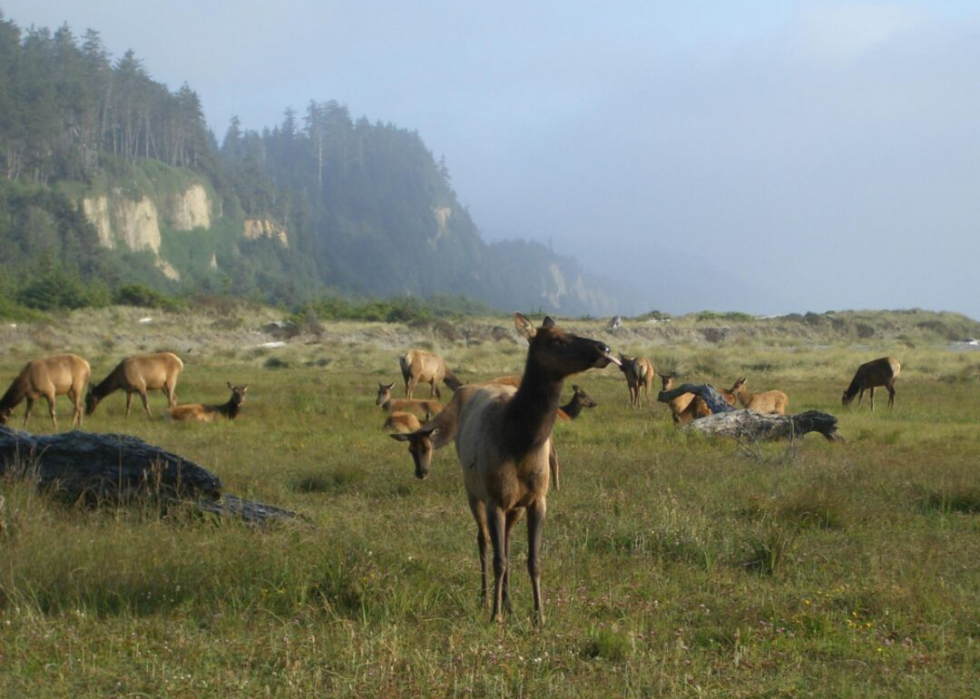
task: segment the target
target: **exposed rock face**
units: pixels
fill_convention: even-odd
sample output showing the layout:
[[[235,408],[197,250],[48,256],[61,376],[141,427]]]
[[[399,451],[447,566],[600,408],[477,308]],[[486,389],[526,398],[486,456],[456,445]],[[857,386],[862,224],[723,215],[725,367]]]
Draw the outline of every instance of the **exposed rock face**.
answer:
[[[451,208],[447,207],[433,207],[432,211],[437,224],[437,228],[435,237],[428,240],[429,245],[434,248],[438,240],[443,237],[449,235],[449,229],[448,224],[452,214]]]
[[[153,202],[148,197],[143,197],[138,203],[128,199],[113,199],[110,208],[112,230],[117,240],[121,240],[130,250],[137,251],[149,249],[158,254],[161,242],[158,212]]]
[[[277,224],[267,219],[245,219],[243,227],[243,235],[246,239],[253,240],[264,237],[271,238],[278,241],[283,247],[288,247],[288,239],[286,230]]]
[[[172,227],[177,230],[188,231],[197,228],[209,229],[211,225],[211,204],[206,190],[201,184],[195,184],[181,194],[172,197],[167,217]]]
[[[87,198],[82,201],[82,206],[83,212],[89,222],[96,228],[98,235],[100,244],[104,247],[111,248],[115,248],[115,241],[112,235],[112,228],[110,223],[108,198],[105,195],[93,198]]]

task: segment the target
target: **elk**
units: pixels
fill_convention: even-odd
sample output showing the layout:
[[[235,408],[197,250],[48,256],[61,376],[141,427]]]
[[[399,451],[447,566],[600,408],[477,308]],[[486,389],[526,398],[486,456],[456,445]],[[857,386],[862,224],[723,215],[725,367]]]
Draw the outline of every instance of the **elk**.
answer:
[[[760,413],[784,415],[788,405],[788,398],[784,392],[777,390],[772,390],[755,394],[750,393],[747,387],[747,379],[743,377],[738,379],[729,391],[736,396],[744,408]]]
[[[189,421],[212,422],[220,415],[230,420],[236,419],[244,402],[248,385],[236,386],[227,381],[228,388],[232,391],[232,395],[226,403],[218,405],[188,404],[172,407],[167,412],[167,417],[176,421]]]
[[[893,408],[895,396],[894,382],[899,375],[901,367],[899,361],[892,357],[882,357],[859,366],[849,386],[842,396],[842,406],[848,406],[857,394],[859,407],[861,403],[865,389],[870,389],[870,395],[871,411],[874,412],[874,399],[875,387],[884,386],[889,394],[888,407]]]
[[[573,395],[570,401],[566,405],[559,407],[557,414],[557,420],[561,422],[568,422],[577,418],[585,408],[594,408],[598,405],[586,392],[577,385],[573,385]]]
[[[685,393],[666,403],[671,411],[672,419],[675,425],[683,425],[692,420],[709,415],[711,412],[706,403],[699,397],[691,393]],[[662,391],[667,391],[673,388],[674,375],[659,374],[662,381]]]
[[[30,361],[16,377],[0,400],[0,424],[6,424],[15,407],[26,398],[26,407],[23,425],[25,430],[35,401],[41,396],[47,400],[50,415],[54,428],[58,429],[55,407],[56,395],[68,395],[74,406],[72,426],[82,426],[82,403],[85,387],[90,377],[90,364],[83,358],[73,354],[62,354]]]
[[[443,405],[438,400],[410,399],[395,399],[390,395],[395,383],[385,385],[379,382],[376,400],[376,405],[380,406],[387,413],[411,411],[423,416],[428,420],[433,415],[440,413],[443,409]]]
[[[405,392],[406,398],[411,399],[415,388],[419,383],[428,383],[432,386],[430,396],[442,397],[437,383],[443,382],[454,392],[462,383],[446,366],[445,362],[439,355],[422,350],[412,349],[398,359],[405,384]]]
[[[383,429],[392,430],[396,433],[410,433],[415,432],[421,429],[421,424],[416,416],[411,413],[399,411],[394,411],[388,417],[383,425]]]
[[[491,621],[502,622],[504,606],[509,606],[507,595],[510,533],[514,525],[526,511],[528,521],[528,570],[533,590],[535,621],[540,625],[545,621],[540,585],[540,551],[543,525],[546,513],[552,448],[551,438],[564,378],[590,368],[601,368],[619,361],[611,356],[608,345],[560,330],[551,318],[546,317],[538,329],[523,315],[515,313],[515,327],[530,341],[521,387],[490,385],[463,387],[473,394],[460,403],[455,440],[470,508],[477,525],[477,540],[481,563],[483,599],[487,600],[487,543],[492,544],[494,581]],[[416,461],[416,476],[425,478]],[[436,430],[428,424],[420,432]]]
[[[630,406],[634,408],[639,407],[640,389],[643,388],[647,404],[649,404],[649,391],[653,381],[654,373],[654,368],[649,359],[642,357],[635,358],[620,354],[620,369],[625,375],[630,395]]]
[[[167,396],[169,408],[174,408],[176,404],[175,390],[179,376],[183,368],[183,361],[176,355],[168,351],[155,354],[134,356],[123,359],[102,382],[90,389],[86,398],[86,415],[92,415],[103,398],[117,390],[124,390],[126,394],[126,417],[130,414],[132,395],[137,392],[140,396],[147,416],[152,417],[148,403],[147,390],[160,390]]]

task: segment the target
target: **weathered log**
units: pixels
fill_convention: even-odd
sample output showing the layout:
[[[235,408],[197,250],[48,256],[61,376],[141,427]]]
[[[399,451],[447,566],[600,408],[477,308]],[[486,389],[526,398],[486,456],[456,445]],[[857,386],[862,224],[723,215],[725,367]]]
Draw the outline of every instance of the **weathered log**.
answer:
[[[693,393],[703,398],[712,411],[711,415],[691,421],[685,428],[706,434],[761,441],[790,438],[817,431],[829,441],[844,441],[837,429],[837,417],[817,411],[809,411],[795,415],[782,415],[762,414],[748,410],[734,410],[711,385],[684,384],[669,391],[661,391],[658,395],[658,401],[666,403],[684,393]]]
[[[295,514],[288,511],[222,494],[222,484],[217,476],[191,461],[129,435],[115,434],[100,434],[78,431],[48,435],[35,435],[0,425],[0,475],[16,470],[22,475],[36,482],[39,488],[69,501],[96,504],[152,500],[159,503],[190,502],[205,512],[226,513],[250,521],[291,518]]]

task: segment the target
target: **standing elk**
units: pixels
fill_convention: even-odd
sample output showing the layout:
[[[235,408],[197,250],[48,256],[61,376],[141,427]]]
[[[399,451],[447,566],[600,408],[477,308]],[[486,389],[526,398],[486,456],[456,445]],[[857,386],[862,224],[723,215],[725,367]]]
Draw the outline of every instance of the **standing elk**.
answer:
[[[788,406],[788,398],[784,392],[777,390],[773,390],[752,394],[747,387],[747,379],[743,377],[736,380],[730,392],[736,396],[744,408],[760,413],[784,415]]]
[[[6,424],[15,407],[26,398],[26,406],[23,427],[26,428],[34,403],[41,396],[47,400],[50,416],[55,429],[58,429],[55,407],[56,395],[68,395],[74,406],[72,426],[81,426],[83,417],[82,410],[82,403],[85,387],[90,377],[90,364],[83,358],[73,354],[62,354],[34,360],[28,363],[16,377],[0,400],[0,424]]]
[[[405,392],[406,398],[411,399],[418,383],[428,383],[432,386],[430,395],[441,399],[441,393],[438,386],[439,382],[444,382],[454,392],[462,383],[446,366],[445,361],[438,355],[424,350],[412,349],[398,359],[405,384]]]
[[[538,329],[522,314],[515,314],[515,326],[530,342],[522,383],[518,389],[500,384],[473,387],[473,395],[460,406],[455,441],[471,511],[477,524],[484,602],[487,597],[486,553],[488,540],[493,548],[494,589],[491,620],[502,623],[504,606],[510,606],[506,594],[509,563],[509,544],[512,527],[526,511],[528,522],[528,569],[533,590],[535,619],[539,625],[545,620],[540,585],[540,553],[542,529],[547,509],[547,494],[550,482],[551,438],[564,378],[590,368],[602,368],[618,361],[611,356],[608,345],[562,331],[547,316]],[[424,477],[416,462],[416,476]],[[428,423],[421,431],[430,430]]]
[[[188,404],[172,407],[167,412],[167,417],[176,421],[189,421],[212,422],[219,416],[232,420],[236,419],[244,402],[248,385],[236,386],[227,381],[228,388],[232,391],[232,395],[226,403],[218,405]]]
[[[629,357],[620,353],[620,369],[624,373],[630,394],[630,407],[635,408],[639,407],[640,397],[640,389],[643,388],[647,404],[650,404],[649,393],[655,373],[654,368],[650,360],[644,357]]]
[[[117,390],[124,390],[126,394],[126,416],[130,414],[132,397],[135,392],[140,395],[147,416],[152,417],[148,403],[147,390],[160,390],[167,396],[169,408],[174,408],[176,404],[175,390],[179,376],[183,368],[183,363],[177,355],[168,352],[129,357],[121,361],[103,381],[90,389],[86,398],[86,415],[92,415],[103,398]]]
[[[888,407],[893,408],[895,396],[894,382],[899,375],[901,366],[898,360],[892,357],[882,357],[859,366],[849,386],[842,396],[842,406],[848,406],[857,394],[859,407],[861,403],[865,389],[870,389],[870,395],[871,411],[874,412],[874,399],[875,387],[884,386],[889,394]]]
[[[423,415],[427,420],[433,415],[440,413],[443,409],[442,403],[436,400],[412,399],[394,399],[391,394],[394,382],[386,385],[379,382],[376,400],[376,405],[380,406],[386,413],[402,412],[411,411],[419,415]]]

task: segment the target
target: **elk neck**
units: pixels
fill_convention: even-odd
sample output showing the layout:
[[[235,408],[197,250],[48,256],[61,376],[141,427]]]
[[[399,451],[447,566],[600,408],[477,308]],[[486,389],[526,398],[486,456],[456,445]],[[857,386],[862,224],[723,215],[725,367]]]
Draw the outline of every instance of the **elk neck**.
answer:
[[[508,402],[504,418],[505,430],[505,438],[513,455],[521,455],[545,443],[551,435],[556,418],[563,382],[563,378],[550,376],[540,367],[535,364],[529,356],[520,386],[512,400]]]

